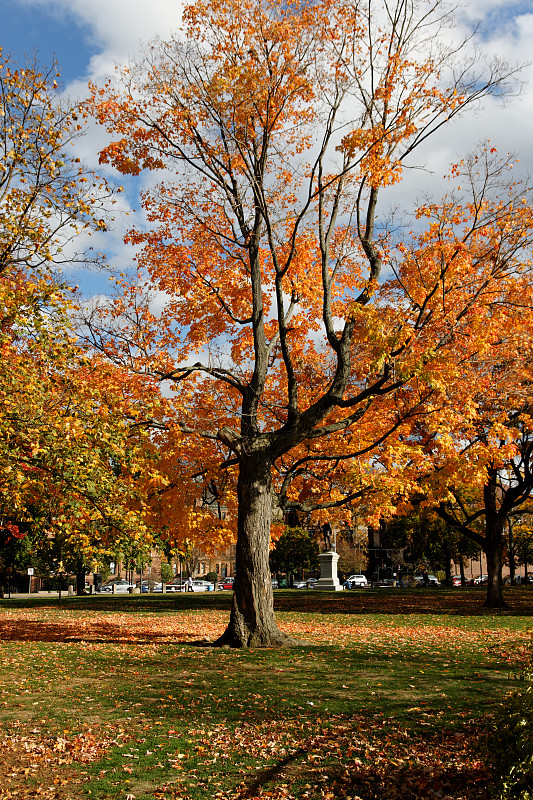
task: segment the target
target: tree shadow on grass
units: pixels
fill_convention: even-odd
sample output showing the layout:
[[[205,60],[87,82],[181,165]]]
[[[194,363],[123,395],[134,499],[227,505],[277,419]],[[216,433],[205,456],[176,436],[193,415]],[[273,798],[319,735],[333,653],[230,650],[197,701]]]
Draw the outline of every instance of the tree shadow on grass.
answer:
[[[423,589],[363,589],[334,593],[315,592],[311,590],[279,590],[274,593],[274,611],[321,614],[380,615],[406,615],[410,614],[431,615],[487,617],[502,616],[533,616],[533,590],[526,588],[515,587],[508,590],[505,596],[510,606],[506,610],[484,608],[485,588]],[[65,597],[60,604],[57,598],[40,597],[19,599],[0,600],[0,608],[21,609],[61,608],[71,610],[106,612],[118,612],[124,614],[144,614],[215,610],[229,613],[232,600],[232,592],[207,592],[164,595],[93,595],[82,597]]]
[[[236,800],[251,800],[260,796],[264,787],[307,783],[322,788],[322,796],[330,798],[359,797],[363,800],[423,800],[445,797],[456,800],[488,800],[491,777],[490,769],[479,757],[479,740],[483,738],[483,729],[466,730],[459,734],[441,732],[428,736],[417,735],[412,729],[408,733],[378,717],[374,721],[360,717],[354,725],[344,723],[328,728],[311,738],[300,747],[273,765],[258,772],[252,781],[244,783],[234,796]]]
[[[141,613],[168,612],[211,609],[230,611],[232,594],[226,592],[216,593],[205,593],[177,594],[166,595],[158,594],[127,595],[122,594],[114,595],[108,593],[82,596],[64,596],[60,603],[57,597],[40,596],[19,598],[15,595],[10,599],[0,599],[0,609],[5,608],[37,609],[48,608],[104,612]]]
[[[514,589],[505,594],[510,607],[504,610],[484,608],[485,588],[461,588],[452,589],[424,589],[420,588],[410,589],[361,589],[336,593],[316,593],[312,591],[290,592],[275,592],[275,610],[307,613],[370,615],[374,614],[389,615],[427,614],[453,616],[533,616],[533,592],[528,589]]]
[[[22,620],[0,622],[0,641],[24,641],[29,642],[119,644],[143,644],[168,643],[193,646],[209,646],[209,642],[202,640],[198,640],[198,631],[191,630],[190,633],[182,631],[178,634],[171,633],[167,631],[126,629],[119,624],[99,620],[90,623],[65,620],[58,623],[47,621]]]
[[[288,797],[354,798],[365,800],[434,800],[441,797],[450,800],[490,800],[491,770],[479,757],[479,741],[484,736],[481,728],[464,730],[459,734],[441,732],[427,737],[391,724],[384,725],[383,717],[341,721],[337,717],[299,741],[293,740],[289,752],[282,751],[274,763],[254,770],[253,776],[242,777],[242,770],[232,772],[238,784],[222,792],[222,796],[234,800],[256,800],[262,796],[278,800]],[[177,788],[167,785],[156,794],[163,800],[182,797],[183,787]],[[229,763],[239,765],[239,751],[228,742],[227,758]],[[269,732],[258,726],[255,731],[255,744],[260,744],[264,734],[268,745]],[[290,734],[291,720],[279,723]]]

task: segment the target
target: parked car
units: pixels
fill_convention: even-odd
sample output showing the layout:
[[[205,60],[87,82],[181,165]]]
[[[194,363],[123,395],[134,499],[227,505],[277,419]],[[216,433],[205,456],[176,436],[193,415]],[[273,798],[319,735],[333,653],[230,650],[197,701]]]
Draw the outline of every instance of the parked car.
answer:
[[[276,579],[272,579],[272,589],[277,589],[278,587],[278,580]]]
[[[193,580],[192,587],[193,592],[197,592],[214,591],[214,584],[208,581],[197,579],[198,580]],[[188,585],[186,588],[189,589]]]
[[[439,586],[440,584],[439,580],[433,575],[431,574],[427,576],[429,586]],[[414,576],[414,582],[416,586],[424,586],[424,576]]]
[[[308,588],[307,581],[305,580],[294,580],[293,583],[293,588],[298,589],[306,589]]]
[[[101,586],[99,590],[101,592],[105,592],[112,593],[114,588],[115,593],[127,593],[129,589],[133,589],[135,586],[125,579],[119,579],[106,584]]]
[[[388,588],[393,587],[395,581],[391,578],[382,578],[384,579],[379,579],[374,585],[378,587],[384,588]]]
[[[452,585],[455,586],[461,586],[461,576],[459,575],[455,575],[452,579]],[[468,583],[468,582],[465,578],[466,583]]]
[[[162,592],[162,583],[158,582],[152,582],[150,590],[150,581],[143,581],[142,586],[142,592],[147,593],[151,591],[154,592]]]
[[[186,586],[186,579],[176,577],[171,581],[167,582],[166,587],[166,592],[172,592],[185,591],[187,587]]]
[[[488,583],[488,575],[484,574],[474,579],[474,584],[477,585],[484,584]]]
[[[362,574],[354,574],[347,578],[343,585],[347,589],[354,589],[360,587],[367,587],[368,583],[366,576]]]
[[[218,583],[218,590],[233,590],[234,581],[234,577],[229,577]]]
[[[312,589],[318,581],[318,579],[316,578],[308,578],[306,582],[307,584],[307,588]]]

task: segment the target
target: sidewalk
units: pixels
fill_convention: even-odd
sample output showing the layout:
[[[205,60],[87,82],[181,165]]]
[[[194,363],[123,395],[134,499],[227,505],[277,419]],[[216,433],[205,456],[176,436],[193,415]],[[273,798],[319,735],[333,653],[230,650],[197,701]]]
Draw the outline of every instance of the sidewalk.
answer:
[[[15,599],[48,599],[46,598],[55,599],[59,597],[59,591],[40,591],[31,593],[25,592],[11,592],[11,599],[7,593],[5,595],[4,600]],[[64,598],[69,596],[67,591],[62,591],[61,597]],[[86,595],[88,598],[90,595]]]

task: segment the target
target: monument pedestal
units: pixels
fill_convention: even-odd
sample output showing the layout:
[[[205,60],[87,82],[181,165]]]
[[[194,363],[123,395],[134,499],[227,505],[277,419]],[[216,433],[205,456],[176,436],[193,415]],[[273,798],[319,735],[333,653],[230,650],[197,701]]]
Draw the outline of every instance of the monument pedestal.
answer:
[[[338,552],[330,551],[319,554],[318,558],[320,565],[320,577],[313,587],[315,591],[342,591],[343,589],[338,579],[337,570],[337,565],[339,558]]]

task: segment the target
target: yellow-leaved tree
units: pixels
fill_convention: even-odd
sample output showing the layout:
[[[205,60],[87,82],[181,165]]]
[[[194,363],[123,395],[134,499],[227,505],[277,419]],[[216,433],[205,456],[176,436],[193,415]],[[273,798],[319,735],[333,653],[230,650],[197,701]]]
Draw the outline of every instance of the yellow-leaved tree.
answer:
[[[56,96],[56,69],[41,71],[34,62],[18,67],[2,56],[0,62],[0,356],[0,523],[30,528],[36,537],[61,539],[64,551],[74,551],[87,562],[97,550],[120,538],[149,536],[138,488],[138,474],[146,472],[154,482],[153,459],[143,427],[139,427],[131,382],[109,363],[87,355],[77,341],[70,320],[74,294],[61,278],[58,268],[68,258],[69,263],[90,256],[76,253],[75,239],[82,234],[105,227],[105,207],[108,191],[104,183],[90,174],[75,156],[71,144],[81,128],[75,108],[63,108]]]

